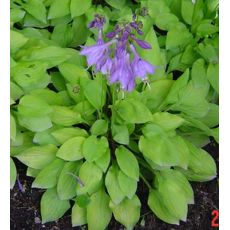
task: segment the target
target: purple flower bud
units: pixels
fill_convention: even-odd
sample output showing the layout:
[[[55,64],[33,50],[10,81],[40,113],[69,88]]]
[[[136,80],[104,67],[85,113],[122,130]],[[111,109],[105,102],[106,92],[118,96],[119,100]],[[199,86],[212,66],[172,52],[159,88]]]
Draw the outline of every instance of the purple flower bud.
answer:
[[[145,41],[138,39],[133,36],[132,37],[139,46],[144,49],[151,49],[152,48],[150,44]]]
[[[136,22],[131,22],[130,25],[132,27],[135,29],[138,29],[138,24],[137,26]]]
[[[134,22],[136,19],[136,14],[133,14],[132,18]]]
[[[143,32],[142,31],[138,29],[137,32],[139,35],[143,35]]]
[[[113,30],[112,32],[108,32],[106,35],[107,38],[113,38],[116,34]]]
[[[88,24],[88,27],[89,29],[95,27],[95,21],[94,20],[92,21]]]

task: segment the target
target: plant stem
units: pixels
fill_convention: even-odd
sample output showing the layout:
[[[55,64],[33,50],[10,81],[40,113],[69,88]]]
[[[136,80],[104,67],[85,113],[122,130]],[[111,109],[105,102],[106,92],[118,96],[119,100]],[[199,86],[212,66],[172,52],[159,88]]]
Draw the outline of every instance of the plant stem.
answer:
[[[141,173],[140,171],[140,177],[144,182],[149,189],[151,189],[152,188],[150,184],[149,183]]]

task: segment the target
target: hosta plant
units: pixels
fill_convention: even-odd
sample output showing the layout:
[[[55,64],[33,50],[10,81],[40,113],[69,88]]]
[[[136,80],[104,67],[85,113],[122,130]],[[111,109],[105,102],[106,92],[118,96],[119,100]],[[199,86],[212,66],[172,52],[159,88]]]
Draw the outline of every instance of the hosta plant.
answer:
[[[11,169],[11,187],[13,187],[17,174],[13,159],[16,158],[28,166],[27,175],[35,178],[31,187],[45,189],[40,205],[43,223],[59,219],[71,208],[72,226],[88,225],[89,230],[101,230],[107,228],[112,216],[129,230],[139,222],[142,199],[142,194],[137,191],[142,180],[148,193],[148,206],[157,217],[170,224],[177,224],[187,219],[188,205],[194,203],[194,194],[189,181],[208,181],[216,177],[216,165],[210,154],[201,148],[209,142],[210,137],[218,141],[218,26],[217,1],[190,0],[120,1],[108,0],[95,4],[89,0],[56,0],[50,1],[30,0],[26,1],[11,0]]]

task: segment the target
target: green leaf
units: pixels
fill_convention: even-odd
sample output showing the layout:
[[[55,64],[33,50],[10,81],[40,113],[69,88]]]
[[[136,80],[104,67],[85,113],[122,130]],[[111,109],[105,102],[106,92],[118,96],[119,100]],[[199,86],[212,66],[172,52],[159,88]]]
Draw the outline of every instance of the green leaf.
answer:
[[[184,119],[181,117],[175,114],[171,114],[167,112],[160,112],[153,114],[152,124],[153,123],[159,125],[160,127],[166,131],[174,130],[181,126],[184,122]]]
[[[74,137],[86,137],[88,136],[87,132],[83,129],[76,127],[72,127],[68,128],[63,128],[56,130],[51,133],[57,141],[61,144],[63,144],[68,140]]]
[[[65,106],[53,106],[52,105],[53,111],[51,115],[51,120],[56,124],[64,126],[69,126],[80,123],[82,121],[81,116],[78,112],[74,111],[71,109]]]
[[[95,163],[104,173],[106,172],[108,167],[110,163],[110,157],[111,159],[110,154],[110,149],[108,148],[104,155],[96,160]]]
[[[166,222],[166,223],[179,225],[179,219],[173,215],[175,214],[173,213],[171,214],[170,212],[162,201],[162,198],[160,194],[157,190],[153,189],[151,189],[149,193],[148,201],[148,205],[157,217]]]
[[[16,52],[17,50],[27,43],[28,39],[28,38],[23,35],[22,33],[12,30],[10,30],[10,49],[12,53]]]
[[[74,65],[76,64],[67,63],[63,63],[58,66],[59,70],[65,79],[67,81],[71,83],[75,84],[80,82],[80,78],[88,78],[88,74],[86,70],[80,66]]]
[[[157,27],[163,30],[169,31],[167,30],[169,30],[173,27],[174,27],[177,22],[179,21],[177,17],[173,14],[169,13],[162,13],[164,14],[159,14],[157,18],[156,16],[156,22],[155,22]]]
[[[85,161],[81,167],[79,173],[79,178],[82,183],[80,185],[78,182],[77,187],[77,195],[78,195],[87,194],[85,193],[91,194],[95,192],[100,188],[102,180],[102,171],[93,163],[91,163],[87,161]]]
[[[43,195],[41,199],[41,210],[42,222],[43,224],[48,222],[57,220],[63,216],[66,211],[70,208],[70,205],[68,200],[60,200],[58,197],[56,190],[56,188],[51,188],[53,189],[47,189],[45,193]]]
[[[73,137],[65,142],[58,150],[56,155],[61,158],[67,161],[75,161],[79,160],[83,158],[83,154],[82,147],[84,143],[85,139],[84,137]]]
[[[48,165],[49,164],[55,159],[55,155],[57,150],[57,147],[51,144],[49,145],[41,146],[37,146],[29,148],[17,155],[15,157],[28,166],[33,168],[36,169],[41,169]]]
[[[91,200],[89,195],[88,194],[85,194],[77,196],[75,200],[76,204],[80,207],[85,207],[89,204]]]
[[[24,17],[26,12],[20,9],[16,8],[11,8],[10,11],[10,21],[13,22],[19,22]]]
[[[181,14],[185,22],[190,25],[192,24],[193,15],[194,7],[194,3],[192,1],[188,0],[182,0],[181,3]]]
[[[114,8],[121,10],[124,6],[126,2],[126,0],[120,0],[119,2],[116,0],[106,0],[107,3]]]
[[[54,161],[41,170],[39,174],[36,177],[32,185],[33,188],[43,188],[41,189],[53,188],[57,183],[59,175],[64,165],[64,161],[60,159],[55,159]]]
[[[167,33],[166,42],[166,49],[168,50],[179,47],[184,47],[192,41],[192,34],[186,29],[178,28],[174,27]]]
[[[214,63],[218,63],[218,58],[219,60],[218,53],[218,49],[213,46],[214,45],[209,44],[199,43],[197,47],[196,46],[196,50],[207,62]]]
[[[20,98],[24,93],[20,87],[16,84],[14,82],[10,82],[10,95],[13,100],[16,100]]]
[[[120,125],[113,123],[111,129],[112,127],[112,133],[113,139],[117,142],[121,144],[128,145],[129,143],[129,132],[127,126],[128,125]]]
[[[16,181],[17,173],[16,167],[12,158],[10,158],[10,187],[12,190],[14,186]]]
[[[96,135],[101,135],[106,133],[108,129],[108,121],[106,120],[100,119],[96,121],[92,126],[90,130],[91,134]]]
[[[99,139],[94,135],[92,135],[88,137],[83,144],[82,150],[83,154],[87,161],[92,162],[98,159],[104,155],[108,148],[108,141],[106,137],[102,137]]]
[[[79,226],[83,225],[87,223],[87,211],[85,207],[81,207],[79,206],[75,203],[73,207],[72,206],[72,210],[71,217],[72,227]]]
[[[26,116],[22,116],[18,114],[18,121],[20,125],[34,132],[41,132],[48,129],[52,127],[52,123],[49,117],[49,116],[32,117]]]
[[[194,47],[196,47],[192,44],[188,44],[183,53],[180,60],[181,62],[188,65],[192,65],[194,61],[196,61],[199,56],[195,51]]]
[[[18,111],[20,114],[21,115],[26,116],[37,117],[50,114],[52,111],[52,110],[51,106],[48,105],[45,100],[40,99],[38,96],[26,95],[20,99],[20,101],[18,107]]]
[[[48,19],[59,18],[67,15],[70,14],[70,0],[54,0],[53,2],[52,0],[49,10],[48,15]]]
[[[151,90],[147,88],[145,91],[142,92],[143,97],[146,101],[146,105],[150,110],[151,112],[155,111],[154,112],[158,110],[158,108],[162,103],[168,94],[174,82],[173,80],[167,79],[161,79],[150,83]]]
[[[91,6],[91,0],[83,0],[85,1],[77,0],[71,0],[71,2],[70,9],[72,18],[82,15],[87,12],[87,11]]]
[[[162,199],[162,201],[165,205],[169,211],[171,213],[177,218],[182,220],[185,221],[186,221],[188,209],[187,202],[186,198],[180,187],[175,184],[169,180],[165,180],[159,181],[160,179],[156,178],[158,179],[159,187],[158,189],[161,195]]]
[[[209,153],[208,154],[205,150],[198,148],[191,143],[190,142],[186,142],[187,145],[190,151],[190,156],[188,168],[193,172],[196,174],[203,176],[205,176],[207,180],[210,180],[216,177],[217,172],[216,171],[216,165],[214,160]]]
[[[13,116],[11,114],[10,116],[10,139],[15,140],[16,136],[17,129],[15,120]]]
[[[123,194],[129,198],[129,199],[133,199],[131,198],[135,195],[137,188],[137,181],[129,177],[121,171],[119,169],[118,176],[118,182],[121,190]],[[114,200],[113,202],[115,203]]]
[[[44,131],[40,132],[38,132],[34,135],[33,142],[40,145],[54,144],[54,145],[58,146],[59,144],[56,140],[51,134],[51,132],[55,129],[51,128]]]
[[[99,83],[99,80],[89,80],[82,83],[83,82],[81,79],[81,84],[83,88],[84,92],[84,94],[87,99],[94,108],[98,110],[102,109],[105,103],[105,95],[106,97],[105,89],[105,85],[103,81],[103,79],[101,79]]]
[[[118,178],[118,174],[119,170],[117,166],[116,165],[112,165],[109,169],[106,175],[105,180],[105,185],[109,195],[114,204],[119,204],[125,197],[125,196],[122,191],[119,185]]]
[[[218,64],[214,64],[210,63],[207,70],[207,78],[211,85],[215,90],[218,94],[219,92],[219,66]]]
[[[38,175],[41,170],[39,169],[34,169],[30,167],[27,168],[26,176],[33,177],[34,178]]]
[[[166,100],[167,103],[173,103],[177,102],[178,98],[178,94],[180,91],[180,90],[186,86],[189,79],[189,69],[187,69],[174,83],[171,88],[167,97]]]
[[[29,0],[27,3],[23,4],[23,8],[30,14],[35,18],[40,21],[44,23],[46,23],[46,9],[42,1],[38,0]]]
[[[116,205],[111,201],[110,200],[109,206],[111,209],[116,220],[125,226],[127,230],[131,230],[135,226],[138,221],[140,217],[140,209],[141,205],[140,201],[136,195],[134,195],[132,199],[125,198],[121,203]]]
[[[139,167],[138,162],[136,158],[133,154],[133,153],[123,146],[119,146],[116,150],[115,153],[118,164],[121,170],[129,177],[137,181],[139,181]]]
[[[77,161],[79,162],[66,162],[62,170],[58,179],[57,186],[57,190],[58,196],[60,200],[65,200],[72,199],[75,195],[76,197],[76,183],[77,185],[76,179],[72,174],[76,175],[78,172],[81,165],[81,162]]]
[[[193,16],[192,21],[193,26],[192,28],[193,30],[194,25],[195,25],[203,19],[204,15],[204,1],[202,0],[196,0],[196,2],[194,8]]]
[[[91,197],[91,201],[87,207],[87,215],[88,229],[91,230],[97,230],[106,229],[106,228],[110,221],[112,216],[112,213],[109,207],[109,196],[105,193],[104,189],[100,189],[98,192],[94,193]]]
[[[208,36],[215,33],[219,31],[219,28],[216,26],[212,24],[212,20],[202,20],[197,27],[196,30],[197,35],[202,37],[207,36]]]
[[[137,124],[141,123],[145,123],[152,120],[152,115],[151,113],[145,105],[141,102],[134,99],[125,99],[127,100],[118,101],[115,106],[115,110],[118,115],[125,121],[128,123],[137,123]]]

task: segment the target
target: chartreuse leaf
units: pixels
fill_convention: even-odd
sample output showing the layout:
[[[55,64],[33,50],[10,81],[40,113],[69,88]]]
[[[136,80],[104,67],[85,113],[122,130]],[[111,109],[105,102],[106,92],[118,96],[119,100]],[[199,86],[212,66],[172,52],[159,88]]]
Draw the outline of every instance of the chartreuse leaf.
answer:
[[[131,230],[135,226],[138,221],[140,217],[140,210],[141,204],[139,199],[135,194],[132,199],[125,198],[122,202],[116,205],[111,201],[110,200],[109,206],[111,209],[116,220],[125,226],[127,230]]]
[[[70,14],[70,0],[55,0],[51,3],[48,14],[48,19],[50,19],[62,17],[67,15]]]
[[[110,201],[109,197],[106,193],[102,187],[101,189],[92,195],[91,196],[91,201],[87,207],[87,217],[88,229],[91,230],[98,230],[105,229],[109,223],[111,219],[112,215],[112,213],[109,207],[109,201]]]
[[[20,115],[26,116],[37,117],[49,114],[52,112],[52,107],[48,105],[48,103],[37,96],[28,95],[24,95],[20,100],[18,107],[18,111]]]
[[[177,102],[178,98],[178,93],[179,95],[180,90],[186,86],[189,79],[189,69],[187,69],[174,83],[171,88],[168,95],[167,94],[166,101],[168,103],[173,103]]]
[[[28,167],[27,170],[26,174],[27,176],[35,178],[39,173],[41,170],[39,169],[34,169],[30,167]]]
[[[57,191],[59,199],[64,200],[72,199],[76,194],[76,186],[77,182],[75,177],[72,175],[77,175],[80,167],[81,165],[81,161],[78,161],[74,162],[66,162],[62,170],[58,179],[57,186]]]
[[[83,80],[81,77],[81,86],[83,87],[84,93],[85,96],[90,103],[95,109],[99,110],[104,106],[106,97],[106,86],[104,81],[101,77],[101,79],[98,78],[93,80]]]
[[[152,120],[152,115],[151,113],[145,105],[141,102],[131,98],[129,99],[124,100],[120,101],[117,101],[115,108],[116,113],[125,121],[128,123],[145,123]]]
[[[42,169],[41,171],[36,177],[32,185],[32,187],[37,188],[47,189],[48,188],[53,188],[57,183],[59,175],[64,165],[64,161],[60,159],[57,158],[51,163]]]
[[[101,137],[99,140],[95,135],[91,135],[84,141],[82,149],[83,155],[86,159],[87,161],[92,162],[98,159],[104,155],[108,148],[108,141],[106,137]]]
[[[22,33],[12,30],[10,32],[10,49],[13,54],[15,52],[24,45],[28,40],[29,39],[22,34]]]
[[[85,77],[83,78],[88,78],[88,73],[85,69],[80,66],[70,63],[63,63],[58,66],[59,70],[65,79],[67,81],[71,83],[79,83],[80,79],[80,78]]]
[[[70,126],[81,122],[82,121],[81,116],[78,112],[74,111],[71,109],[65,106],[52,106],[53,110],[52,114],[51,115],[51,120],[56,124],[64,126]]]
[[[143,97],[145,98],[147,107],[149,108],[151,112],[155,111],[161,104],[164,100],[168,94],[170,89],[175,81],[168,79],[161,79],[150,83],[150,89],[148,88],[144,89],[146,90],[142,92]]]
[[[216,26],[212,24],[212,20],[209,20],[205,19],[207,20],[202,20],[197,27],[196,30],[197,35],[201,36],[201,37],[210,35],[215,33],[219,31],[219,28]]]
[[[36,117],[22,116],[18,114],[18,121],[20,125],[26,128],[31,131],[36,132],[41,132],[48,129],[52,127],[52,123],[49,117],[50,116],[42,116]]]
[[[24,10],[17,8],[11,8],[10,11],[10,21],[13,22],[17,22],[21,20],[25,15],[26,12]]]
[[[112,135],[114,140],[119,143],[122,144],[126,145],[129,144],[129,133],[128,129],[126,125],[121,125],[114,123],[112,123],[112,128],[111,126],[112,131]]]
[[[147,1],[147,6],[148,12],[152,18],[156,20],[157,17],[161,14],[170,12],[170,10],[166,2],[167,1],[153,1],[149,0],[151,1]]]
[[[51,133],[57,141],[61,144],[65,143],[68,140],[74,137],[86,137],[88,136],[87,132],[83,129],[81,129],[77,127],[70,127],[68,128],[63,128],[56,130]]]
[[[16,167],[12,158],[10,158],[10,188],[13,189],[14,185],[15,184],[17,175],[16,176],[17,172]]]
[[[15,83],[14,82],[10,82],[10,95],[13,100],[17,100],[18,99],[24,94],[22,89]]]
[[[16,136],[16,131],[17,131],[16,127],[16,123],[14,118],[11,114],[10,117],[10,138],[13,140],[15,140]]]
[[[204,150],[200,148],[198,148],[191,143],[190,142],[186,142],[187,145],[190,151],[190,155],[188,169],[193,173],[195,177],[194,178],[189,176],[190,173],[188,173],[188,175],[185,174],[189,180],[200,181],[207,181],[212,179],[216,177],[216,165],[214,160],[211,156],[210,154],[209,154]],[[196,175],[198,176],[196,179]],[[199,177],[200,175],[200,179]]]
[[[19,154],[15,156],[18,159],[23,163],[30,167],[34,168],[35,169],[41,169],[50,164],[55,158],[56,153],[57,151],[57,147],[51,144],[43,146],[36,146],[29,148],[25,150]]]
[[[180,187],[175,184],[173,184],[173,182],[169,180],[165,180],[165,181],[158,179],[158,191],[160,192],[162,199],[162,201],[165,205],[171,214],[173,214],[175,217],[184,221],[186,221],[188,208],[187,205],[187,201],[185,196]]]
[[[118,176],[118,183],[123,194],[129,198],[130,200],[133,197],[136,192],[137,188],[137,181],[129,177],[121,171],[119,169]]]
[[[91,6],[91,0],[83,0],[85,1],[77,0],[71,0],[71,2],[70,9],[72,18],[82,15],[87,12],[87,11]]]
[[[106,0],[107,3],[111,6],[117,9],[121,9],[120,10],[124,7],[126,0],[120,0],[119,2],[115,0]]]
[[[59,143],[51,134],[51,132],[55,129],[51,128],[46,130],[45,130],[41,132],[38,132],[34,135],[33,142],[37,144],[42,145],[53,144],[57,146],[59,145]]]
[[[118,178],[118,174],[119,170],[117,166],[115,164],[111,166],[108,171],[105,178],[105,185],[109,195],[114,204],[119,204],[125,197],[125,196],[122,191],[119,185]]]
[[[160,13],[156,19],[156,23],[155,21],[157,27],[163,30],[169,31],[167,30],[169,30],[173,27],[174,27],[177,22],[179,21],[177,17],[174,14],[170,13],[162,13],[161,15]]]
[[[138,162],[136,158],[133,154],[133,153],[123,146],[119,146],[116,150],[115,153],[117,161],[118,164],[121,170],[129,177],[137,181],[139,181],[139,167]]]
[[[152,123],[159,125],[160,127],[166,131],[168,131],[176,129],[184,123],[184,119],[181,117],[177,115],[168,113],[169,112],[160,112],[153,114]]]
[[[27,4],[23,4],[23,8],[30,14],[35,18],[40,21],[44,23],[46,23],[46,9],[42,1],[38,0],[29,0],[29,1],[25,3]]]
[[[74,137],[68,140],[59,148],[57,152],[57,156],[63,159],[63,160],[70,161],[74,161],[79,160],[83,158],[82,146],[85,140],[85,138],[83,137]]]
[[[193,13],[194,9],[194,3],[192,1],[188,0],[182,0],[181,3],[181,14],[185,22],[190,25],[192,24]]]
[[[150,189],[148,200],[148,205],[157,217],[159,218],[167,223],[171,224],[175,224],[179,225],[179,220],[175,215],[174,217],[174,213],[171,214],[170,212],[162,201],[162,197],[160,193],[157,190],[153,189],[151,191]]]
[[[195,61],[192,67],[191,76],[191,80],[193,83],[194,87],[198,88],[202,88],[203,96],[204,97],[206,97],[208,93],[209,89],[209,84],[207,78],[205,63],[204,59],[197,59],[199,60]]]
[[[50,188],[52,189],[47,189],[45,193],[43,195],[41,199],[41,210],[42,222],[43,224],[47,222],[54,221],[62,217],[66,211],[70,208],[70,205],[68,200],[60,200],[58,197],[56,190],[56,188]]]
[[[87,223],[87,212],[86,207],[81,207],[79,206],[75,203],[73,207],[72,208],[71,219],[72,223],[72,227],[79,226],[83,225]]]
[[[111,159],[110,153],[110,149],[108,148],[106,152],[103,154],[105,155],[103,155],[95,161],[95,163],[104,173],[106,172],[108,167],[110,163],[110,157]]]
[[[218,94],[219,92],[219,66],[218,64],[214,64],[210,63],[207,70],[207,78],[211,85],[215,90]]]
[[[175,27],[171,29],[170,29],[168,33],[167,32],[166,43],[166,49],[168,50],[179,47],[184,47],[191,42],[193,38],[192,35],[186,28]]]
[[[100,188],[102,180],[102,171],[93,163],[91,163],[87,161],[85,161],[82,165],[80,169],[79,174],[80,183],[77,184],[77,193],[78,195],[87,194],[85,193],[91,194],[95,192]]]
[[[96,121],[92,126],[90,130],[90,132],[94,135],[101,135],[106,133],[108,129],[108,121],[106,120],[100,119]]]
[[[80,207],[85,207],[89,204],[91,200],[89,195],[85,194],[77,196],[75,200],[76,204]]]

